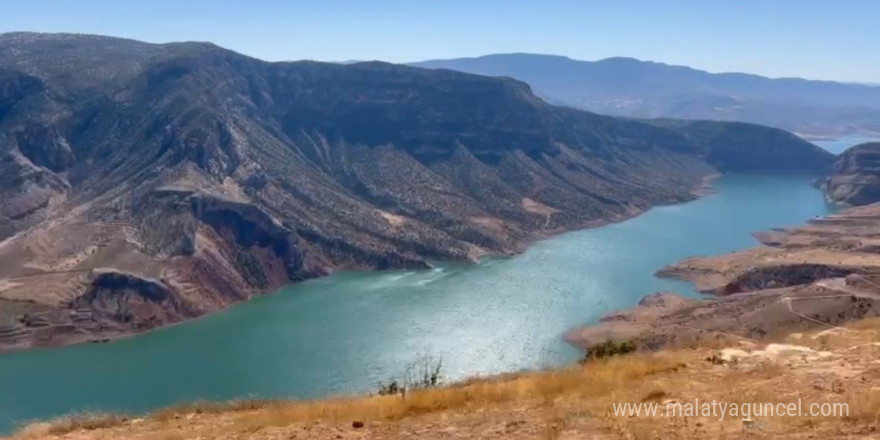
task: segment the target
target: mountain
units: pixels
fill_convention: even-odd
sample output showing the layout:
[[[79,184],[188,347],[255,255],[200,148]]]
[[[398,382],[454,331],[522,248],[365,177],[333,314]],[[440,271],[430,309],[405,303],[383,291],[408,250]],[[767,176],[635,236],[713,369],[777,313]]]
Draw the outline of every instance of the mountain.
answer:
[[[864,205],[880,201],[880,143],[864,143],[850,148],[840,155],[835,165],[832,175],[824,181],[824,187],[827,198],[832,201],[853,205]]]
[[[787,132],[748,124],[658,122],[650,124],[548,105],[520,81],[374,62],[345,65],[313,62],[267,63],[205,43],[151,44],[98,36],[16,33],[0,35],[0,262],[0,350],[107,339],[202,315],[288,283],[324,275],[336,269],[426,267],[429,259],[472,259],[487,253],[513,253],[550,234],[632,216],[655,205],[690,201],[705,177],[718,171],[828,172],[833,156]]]
[[[575,60],[560,56],[528,54],[497,54],[473,58],[424,61],[413,65],[435,69],[448,69],[484,75],[512,77],[529,83],[538,95],[551,102],[606,114],[638,118],[670,118],[718,120],[748,122],[772,126],[812,136],[839,136],[849,134],[880,134],[880,87],[873,86],[791,78],[774,79],[741,73],[726,73],[714,74],[690,68],[627,58],[610,58],[592,62]]]

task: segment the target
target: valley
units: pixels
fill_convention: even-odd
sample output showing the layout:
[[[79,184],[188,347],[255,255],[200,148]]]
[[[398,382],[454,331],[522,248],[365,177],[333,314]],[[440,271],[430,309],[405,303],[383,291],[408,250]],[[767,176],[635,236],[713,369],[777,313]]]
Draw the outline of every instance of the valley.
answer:
[[[428,268],[431,261],[472,261],[482,255],[509,255],[523,252],[528,244],[559,233],[626,219],[656,206],[692,201],[708,177],[722,171],[824,175],[835,157],[786,131],[742,123],[661,121],[652,124],[548,105],[520,81],[381,63],[264,62],[206,43],[153,44],[89,35],[14,33],[0,35],[0,173],[0,351],[105,341],[206,315],[285,285],[327,275],[337,270]]]
[[[0,376],[17,378],[0,384],[0,433],[27,422],[87,409],[141,413],[175,403],[252,397],[301,399],[367,393],[424,355],[443,359],[445,381],[571,364],[604,340],[633,340],[644,351],[682,343],[703,343],[721,334],[760,339],[774,332],[807,330],[874,315],[876,295],[859,281],[871,279],[870,234],[861,226],[874,221],[873,211],[814,221],[819,229],[778,229],[756,236],[765,246],[752,251],[752,232],[795,225],[834,212],[821,192],[835,193],[834,182],[865,182],[849,174],[872,170],[871,154],[834,155],[786,131],[742,122],[622,119],[547,104],[522,81],[380,63],[263,62],[207,43],[152,44],[88,35],[12,33],[0,35],[0,305],[0,352]],[[772,305],[823,297],[830,288],[851,301],[824,301],[806,312],[777,313]],[[648,293],[678,291],[647,297],[637,309],[606,315],[632,306]],[[872,189],[855,186],[851,192],[871,199]],[[702,299],[700,290],[728,296]],[[855,247],[828,251],[844,242]]]
[[[146,2],[6,0],[0,22],[0,440],[584,440],[755,440],[880,439],[880,60],[876,56],[880,3],[860,1],[611,2],[393,1],[336,0],[331,2],[164,0]]]

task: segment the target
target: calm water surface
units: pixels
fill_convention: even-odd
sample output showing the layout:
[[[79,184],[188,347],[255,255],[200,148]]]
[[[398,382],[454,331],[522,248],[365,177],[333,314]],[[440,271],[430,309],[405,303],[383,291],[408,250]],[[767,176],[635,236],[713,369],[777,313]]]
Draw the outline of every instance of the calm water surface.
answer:
[[[727,176],[715,182],[719,193],[688,204],[656,208],[634,219],[600,228],[569,233],[536,244],[524,254],[511,258],[489,258],[478,264],[445,264],[431,270],[372,273],[349,272],[295,285],[202,319],[113,343],[24,352],[0,356],[0,433],[7,432],[18,422],[76,411],[93,410],[141,411],[180,402],[253,396],[305,398],[374,390],[377,382],[394,375],[421,354],[442,357],[447,379],[568,363],[577,359],[580,353],[560,340],[564,331],[615,309],[630,307],[644,295],[664,289],[695,295],[689,284],[652,277],[654,270],[688,256],[724,253],[756,244],[749,233],[777,226],[795,225],[829,211],[820,192],[809,185],[809,177]]]
[[[849,136],[837,139],[821,141],[813,141],[813,143],[821,147],[834,154],[840,154],[850,147],[863,143],[880,141],[880,140],[874,137],[858,136]]]

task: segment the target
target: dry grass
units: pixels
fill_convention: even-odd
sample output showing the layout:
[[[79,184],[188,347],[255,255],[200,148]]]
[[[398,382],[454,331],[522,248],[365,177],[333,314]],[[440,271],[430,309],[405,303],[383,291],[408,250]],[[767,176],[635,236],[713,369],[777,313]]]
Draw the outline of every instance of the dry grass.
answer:
[[[846,327],[853,330],[859,330],[880,331],[880,317],[872,317],[851,323]]]
[[[257,427],[284,426],[295,422],[317,420],[345,421],[360,420],[398,420],[415,415],[473,407],[481,407],[506,403],[539,400],[547,407],[560,398],[567,397],[588,398],[606,395],[622,384],[644,381],[656,374],[676,371],[684,366],[676,353],[658,353],[658,354],[623,356],[590,363],[584,366],[552,371],[507,375],[500,379],[475,379],[445,387],[420,390],[407,394],[405,398],[401,395],[299,402],[275,402],[267,406],[258,414],[241,418],[239,426],[244,432]]]
[[[276,406],[282,406],[288,404],[288,401],[263,399],[242,399],[222,402],[200,401],[174,406],[167,407],[153,412],[150,416],[154,420],[164,421],[178,418],[182,415],[195,414],[214,414],[229,413],[260,410]]]
[[[680,355],[675,352],[651,354],[630,355],[594,361],[586,365],[558,370],[504,375],[492,378],[476,378],[443,387],[419,390],[407,394],[405,398],[399,395],[331,399],[312,401],[248,400],[226,402],[200,402],[162,409],[149,415],[146,419],[170,426],[193,415],[223,414],[235,418],[230,430],[240,432],[250,432],[269,427],[279,427],[305,421],[394,421],[423,414],[528,401],[540,401],[542,406],[551,407],[560,398],[586,399],[606,396],[623,384],[634,384],[647,381],[654,375],[672,372],[683,368]],[[40,435],[59,435],[79,430],[91,430],[116,426],[128,421],[124,416],[101,414],[97,415],[74,415],[45,423],[32,425],[17,433],[21,437],[35,437]],[[557,436],[563,424],[557,416],[547,422],[548,439]]]
[[[73,414],[54,419],[47,422],[43,422],[30,424],[15,434],[24,438],[32,438],[49,435],[62,435],[70,432],[82,430],[88,431],[113,427],[118,426],[128,421],[130,419],[123,415],[107,413],[88,413],[84,414]]]
[[[129,437],[131,430],[150,433],[151,438],[240,437],[291,438],[286,434],[306,426],[347,426],[349,430],[353,421],[364,422],[368,428],[414,426],[451,417],[446,423],[466,431],[492,417],[517,427],[536,426],[530,438],[567,438],[600,429],[624,438],[701,438],[734,437],[748,429],[759,429],[766,433],[813,433],[829,437],[865,434],[867,427],[880,425],[880,349],[880,319],[872,319],[841,329],[792,336],[785,342],[834,352],[834,359],[816,364],[775,360],[730,366],[716,365],[704,359],[717,349],[702,347],[672,349],[652,354],[632,354],[593,361],[566,369],[478,378],[443,387],[420,390],[401,395],[342,398],[312,401],[246,400],[222,403],[201,402],[157,411],[136,424],[125,422],[125,417],[108,415],[70,417],[30,427],[18,435],[38,437],[109,428],[106,438]],[[792,403],[802,398],[805,402],[841,402],[849,404],[849,417],[765,417],[753,425],[733,416],[720,421],[715,417],[623,417],[612,414],[612,402],[690,402],[695,398],[741,404],[759,402]],[[393,438],[407,438],[392,430]]]

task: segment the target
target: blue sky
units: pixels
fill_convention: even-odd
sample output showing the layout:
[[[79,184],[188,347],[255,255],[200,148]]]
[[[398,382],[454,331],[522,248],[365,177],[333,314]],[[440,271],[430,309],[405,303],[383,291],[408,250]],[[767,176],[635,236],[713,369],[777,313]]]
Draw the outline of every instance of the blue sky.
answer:
[[[622,56],[687,65],[711,71],[741,71],[777,77],[786,76],[880,83],[880,0],[534,0],[372,0],[286,0],[154,0],[150,1],[100,0],[55,1],[37,0],[4,0],[0,20],[0,32],[13,31],[79,32],[119,36],[154,42],[193,40],[208,41],[265,60],[317,59],[330,61],[378,59],[399,62],[510,52],[550,53],[588,60]]]

